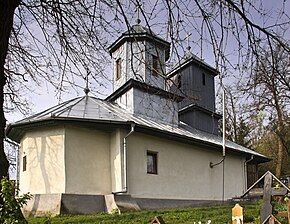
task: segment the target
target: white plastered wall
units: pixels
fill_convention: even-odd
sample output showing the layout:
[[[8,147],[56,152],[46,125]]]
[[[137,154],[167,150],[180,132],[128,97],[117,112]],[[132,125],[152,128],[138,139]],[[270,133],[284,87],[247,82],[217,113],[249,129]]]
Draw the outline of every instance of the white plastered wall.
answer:
[[[124,175],[123,162],[123,138],[121,138],[121,133],[120,129],[115,130],[112,134],[111,132],[110,151],[111,171],[112,192],[116,192],[123,191],[124,179],[123,180]]]
[[[223,196],[222,185],[223,187],[222,176],[222,164],[213,168],[209,166],[210,162],[215,163],[221,161],[221,153],[214,152],[197,146],[179,143],[172,141],[135,132],[128,139],[128,193],[135,197],[145,198],[166,199],[181,199],[204,200],[222,200]],[[244,189],[243,166],[245,159],[237,156],[227,155],[225,162],[225,200],[242,194]],[[146,154],[147,150],[158,153],[158,175],[147,174]]]
[[[143,115],[154,119],[155,121],[165,123],[176,125],[178,124],[178,109],[177,102],[172,99],[168,99],[160,96],[159,95],[151,94],[144,92],[138,89],[134,89],[133,96],[133,111],[134,113]]]
[[[162,89],[165,89],[165,72],[166,74],[165,67],[165,49],[156,44],[149,41],[146,41],[146,59],[147,65],[145,75],[145,82],[154,86],[158,87]],[[151,66],[152,61],[152,57],[153,55],[157,57],[159,61],[158,66],[158,75],[156,76],[152,74],[152,64]]]
[[[65,143],[65,161],[66,183],[65,193],[88,194],[109,194],[112,192],[111,187],[111,178],[110,155],[110,134],[105,132],[84,128],[70,126],[66,126],[65,133],[66,138]]]
[[[136,42],[126,42],[119,47],[116,51],[112,53],[112,60],[113,82],[113,91],[115,91],[128,81],[128,80],[132,78],[136,80],[143,81],[145,81],[145,63],[146,65],[145,56],[145,48],[144,41],[140,41]],[[116,80],[116,61],[121,58],[121,73],[120,78]]]
[[[20,194],[29,192],[33,194],[39,194],[60,193],[64,192],[65,184],[64,161],[64,127],[55,127],[53,128],[43,128],[40,130],[31,131],[25,134],[21,141],[21,145],[19,155],[19,182]],[[27,160],[26,171],[23,171],[23,157],[26,156]]]

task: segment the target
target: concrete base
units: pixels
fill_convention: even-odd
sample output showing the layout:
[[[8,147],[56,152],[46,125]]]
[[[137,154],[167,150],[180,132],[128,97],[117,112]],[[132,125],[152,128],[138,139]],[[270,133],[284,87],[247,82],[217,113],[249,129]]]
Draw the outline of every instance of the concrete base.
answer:
[[[229,201],[221,201],[201,200],[189,200],[169,199],[157,199],[139,198],[135,198],[136,203],[138,204],[141,210],[151,210],[177,208],[197,207],[201,207],[212,206],[228,204],[231,202]]]
[[[60,214],[61,200],[61,198],[62,194],[35,194],[37,195],[33,195],[33,198],[29,200],[25,206],[23,207],[22,211],[25,217],[44,216],[51,216]]]
[[[92,214],[101,212],[105,212],[105,202],[104,195],[93,195],[71,194],[35,194],[31,200],[29,200],[26,206],[24,206],[22,210],[25,217],[46,216],[52,216],[66,214]]]
[[[105,200],[103,195],[86,195],[66,194],[62,194],[61,205],[60,214],[92,214],[100,212],[105,212]]]
[[[125,195],[114,195],[115,202],[120,211],[120,212],[135,211],[139,211],[141,210],[135,198],[131,197],[131,195],[123,194]]]
[[[221,201],[182,200],[170,199],[159,199],[139,198],[135,198],[130,195],[125,194],[121,195],[93,195],[71,194],[36,194],[23,208],[23,212],[26,217],[39,216],[50,216],[66,214],[93,214],[103,212],[114,213],[118,213],[130,211],[151,210],[170,208],[200,207],[217,205],[228,204],[231,202],[229,201],[225,202]]]

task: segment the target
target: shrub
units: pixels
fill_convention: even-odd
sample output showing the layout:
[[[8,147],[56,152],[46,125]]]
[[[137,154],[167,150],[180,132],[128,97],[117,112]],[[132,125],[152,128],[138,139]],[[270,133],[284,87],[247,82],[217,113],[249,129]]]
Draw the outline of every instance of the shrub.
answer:
[[[6,224],[17,223],[21,224],[23,223],[27,223],[22,214],[21,209],[27,202],[32,196],[28,193],[18,197],[14,196],[17,189],[14,181],[9,180],[7,177],[3,177],[1,181],[1,190],[0,195],[1,199],[0,199],[3,203],[0,204],[0,223]]]

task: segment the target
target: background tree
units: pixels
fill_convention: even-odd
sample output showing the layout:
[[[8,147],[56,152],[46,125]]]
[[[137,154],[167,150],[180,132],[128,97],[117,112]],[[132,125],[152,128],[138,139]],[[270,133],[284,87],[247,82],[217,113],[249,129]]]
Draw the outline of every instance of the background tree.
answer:
[[[290,149],[288,143],[287,144],[289,137],[287,133],[289,128],[290,94],[289,84],[290,80],[290,66],[289,53],[279,46],[269,46],[264,48],[264,50],[260,50],[260,57],[256,59],[255,66],[248,76],[243,77],[243,80],[240,84],[240,88],[246,96],[248,100],[247,107],[248,107],[250,116],[254,116],[262,110],[265,116],[263,120],[267,138],[272,140],[268,148],[270,152],[276,152],[271,154],[277,159],[275,159],[275,174],[280,178],[283,165],[283,158],[287,152],[289,156]],[[264,135],[262,142],[269,142]],[[268,144],[263,144],[264,148]]]
[[[0,131],[0,177],[8,176],[8,162],[4,152],[3,138],[6,124],[4,109],[7,105],[11,108],[17,108],[21,107],[23,92],[19,94],[16,90],[23,91],[27,88],[30,92],[33,85],[39,85],[43,82],[49,83],[56,88],[59,98],[63,91],[70,91],[79,88],[78,84],[86,75],[90,74],[90,82],[94,84],[95,94],[100,92],[100,86],[106,89],[105,82],[108,78],[105,68],[108,63],[107,47],[118,34],[130,28],[134,20],[139,16],[150,30],[156,30],[158,35],[165,36],[172,46],[171,62],[178,58],[183,46],[186,33],[191,32],[195,38],[190,44],[197,55],[203,58],[205,54],[215,62],[215,67],[223,74],[230,74],[229,69],[236,69],[242,71],[255,58],[260,58],[259,51],[263,47],[265,42],[277,46],[289,53],[290,49],[285,36],[277,35],[281,30],[285,30],[289,24],[288,8],[285,1],[275,4],[275,11],[265,5],[263,1],[243,1],[225,0],[211,1],[186,0],[180,2],[170,0],[162,1],[147,1],[142,4],[139,0],[128,1],[110,0],[88,0],[84,1],[62,0],[0,0],[0,14],[2,18],[0,22],[0,117],[1,124]]]
[[[252,131],[253,129],[252,124],[246,116],[245,112],[245,108],[243,108],[242,100],[242,96],[240,96],[241,92],[233,89],[237,86],[231,85],[224,85],[225,91],[225,101],[226,109],[225,107],[226,125],[226,138],[236,143],[245,147],[251,148],[253,141],[252,137],[253,137]],[[222,124],[220,119],[219,129],[222,133]],[[222,105],[222,99],[220,96],[218,99],[220,105]]]

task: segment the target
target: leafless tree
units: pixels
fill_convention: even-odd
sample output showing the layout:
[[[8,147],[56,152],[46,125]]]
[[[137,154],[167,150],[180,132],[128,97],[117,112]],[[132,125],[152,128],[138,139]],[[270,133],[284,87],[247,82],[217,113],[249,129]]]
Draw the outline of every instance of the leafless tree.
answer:
[[[255,67],[243,80],[247,82],[242,82],[240,88],[244,93],[249,101],[248,106],[250,109],[249,113],[253,116],[263,110],[266,119],[269,121],[264,123],[274,136],[277,140],[276,149],[277,156],[276,167],[276,176],[280,177],[283,164],[283,158],[286,152],[290,153],[290,151],[286,143],[288,138],[286,133],[289,127],[289,121],[290,99],[290,91],[289,87],[290,77],[290,66],[289,53],[279,46],[270,46],[263,49],[265,50],[260,50],[260,57],[255,62]]]
[[[226,126],[226,138],[236,143],[245,147],[251,148],[253,141],[253,132],[252,134],[253,126],[258,124],[252,122],[249,118],[245,112],[245,109],[243,105],[243,96],[241,96],[241,92],[236,89],[235,90],[236,86],[233,82],[231,85],[224,85],[225,91],[225,102],[226,108],[225,106]],[[222,98],[218,97],[219,105],[222,105]],[[222,133],[222,128],[220,128],[220,129]],[[222,124],[219,125],[222,126]]]

